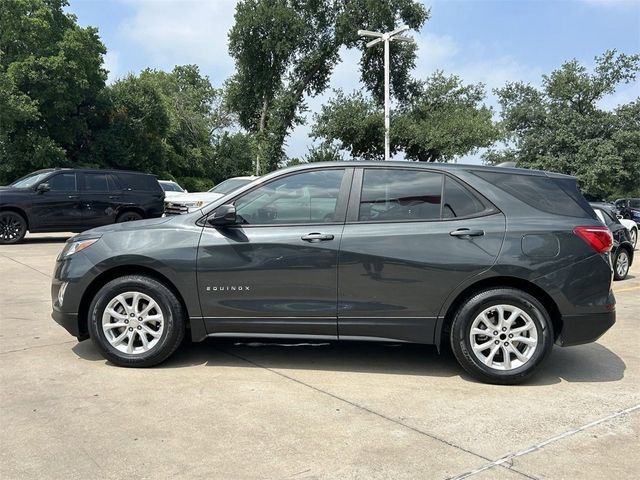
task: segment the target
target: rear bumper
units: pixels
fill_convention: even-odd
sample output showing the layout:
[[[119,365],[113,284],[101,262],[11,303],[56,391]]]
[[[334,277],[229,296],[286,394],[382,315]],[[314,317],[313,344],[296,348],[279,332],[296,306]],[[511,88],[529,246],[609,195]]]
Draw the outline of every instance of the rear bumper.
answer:
[[[573,315],[562,315],[562,329],[555,343],[562,346],[571,346],[594,342],[599,338],[610,328],[614,325],[616,318],[615,311],[603,313]]]

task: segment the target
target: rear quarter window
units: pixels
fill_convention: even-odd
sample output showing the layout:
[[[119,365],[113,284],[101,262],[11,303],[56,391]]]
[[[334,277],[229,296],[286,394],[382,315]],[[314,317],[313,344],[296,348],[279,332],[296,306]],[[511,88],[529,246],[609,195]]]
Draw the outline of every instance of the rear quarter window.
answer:
[[[574,217],[594,217],[586,200],[579,194],[574,179],[556,179],[546,176],[529,175],[493,172],[489,171],[483,172],[475,171],[474,174],[530,206],[538,210],[549,213]]]
[[[116,176],[123,191],[140,191],[161,192],[162,190],[156,178],[152,175],[138,174],[118,173]]]

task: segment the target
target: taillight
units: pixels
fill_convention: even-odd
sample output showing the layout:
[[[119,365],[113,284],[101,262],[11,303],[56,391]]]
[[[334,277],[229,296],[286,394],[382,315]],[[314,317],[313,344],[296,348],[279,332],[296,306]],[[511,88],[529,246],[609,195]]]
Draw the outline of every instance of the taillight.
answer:
[[[610,251],[613,245],[613,238],[609,229],[604,226],[581,226],[574,228],[573,232],[580,237],[594,249],[597,253],[604,253]]]

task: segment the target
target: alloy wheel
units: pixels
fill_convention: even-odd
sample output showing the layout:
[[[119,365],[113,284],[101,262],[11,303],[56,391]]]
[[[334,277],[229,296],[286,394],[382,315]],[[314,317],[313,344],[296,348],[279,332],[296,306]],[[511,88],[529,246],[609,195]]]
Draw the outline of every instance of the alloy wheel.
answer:
[[[123,353],[136,355],[144,353],[154,348],[162,336],[165,324],[164,316],[157,302],[148,295],[135,291],[129,291],[118,295],[108,302],[102,317],[102,330],[108,342],[115,348]]]
[[[506,371],[513,370],[525,365],[533,356],[538,346],[538,328],[529,315],[521,309],[512,305],[502,304],[492,306],[481,312],[473,321],[470,331],[470,343],[474,354],[479,361],[492,369]]]
[[[22,236],[24,226],[22,221],[15,215],[11,214],[5,214],[0,216],[0,239],[4,242],[10,242]]]
[[[629,257],[626,251],[621,250],[616,259],[616,264],[615,268],[617,273],[620,278],[624,278],[628,272],[629,266]]]

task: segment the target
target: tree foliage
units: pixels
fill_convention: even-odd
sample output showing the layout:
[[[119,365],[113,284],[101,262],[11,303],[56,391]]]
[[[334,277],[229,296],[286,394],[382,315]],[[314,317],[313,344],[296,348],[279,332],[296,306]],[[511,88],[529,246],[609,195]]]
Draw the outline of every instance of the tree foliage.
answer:
[[[382,81],[380,71],[380,55],[375,55],[364,47],[365,41],[357,36],[357,29],[388,30],[395,28],[400,21],[415,29],[421,28],[429,13],[422,4],[413,0],[285,0],[241,0],[236,7],[235,23],[229,34],[229,50],[236,63],[236,72],[227,85],[229,104],[237,114],[241,126],[256,136],[257,163],[266,171],[274,170],[283,158],[283,145],[292,127],[302,122],[301,114],[305,112],[304,96],[319,94],[326,89],[333,69],[340,59],[339,52],[342,47],[357,48],[362,51],[360,66],[362,81],[376,96],[381,97]],[[408,72],[414,66],[415,46],[408,44],[397,44],[391,52],[394,67],[391,85],[398,97],[406,93]]]
[[[499,131],[492,121],[492,110],[483,104],[485,94],[483,84],[464,85],[457,76],[446,76],[441,72],[437,72],[425,81],[414,85],[413,92],[406,97],[393,112],[390,132],[392,153],[403,152],[407,159],[422,161],[448,161],[457,156],[469,153],[480,147],[487,147],[499,138]],[[312,135],[316,138],[321,138],[326,143],[336,143],[342,149],[348,150],[355,159],[382,159],[384,155],[384,124],[383,113],[377,101],[359,91],[348,96],[338,91],[336,96],[323,106],[320,113],[315,117]]]
[[[556,171],[576,176],[583,191],[596,196],[605,197],[638,191],[640,182],[640,98],[609,112],[598,106],[606,95],[613,93],[619,84],[632,81],[640,69],[640,55],[627,55],[609,51],[596,58],[593,74],[575,60],[565,63],[557,70],[543,77],[542,89],[518,82],[508,84],[497,92],[502,109],[502,125],[508,134],[508,148],[490,151],[486,157],[489,162],[516,161],[518,166]]]
[[[96,29],[78,27],[75,16],[62,11],[67,4],[66,0],[14,0],[2,3],[0,10],[0,180],[14,178],[32,170],[53,164],[63,166],[71,165],[83,159],[90,144],[93,123],[96,119],[97,98],[105,85],[106,72],[101,66],[106,49],[99,38]]]

